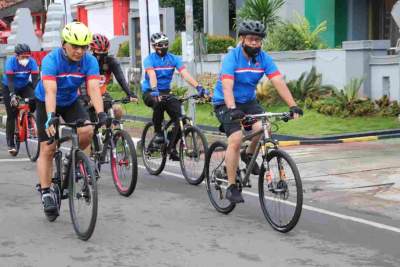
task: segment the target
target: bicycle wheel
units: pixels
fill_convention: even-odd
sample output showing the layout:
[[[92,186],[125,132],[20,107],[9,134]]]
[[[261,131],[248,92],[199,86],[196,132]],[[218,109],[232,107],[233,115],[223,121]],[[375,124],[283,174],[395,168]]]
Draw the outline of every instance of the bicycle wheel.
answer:
[[[30,114],[26,115],[28,116],[26,132],[26,137],[25,141],[26,149],[28,156],[32,162],[36,161],[39,155],[40,148],[40,144],[38,140],[38,134],[36,124],[36,120],[34,114]]]
[[[193,185],[197,185],[201,183],[204,179],[205,157],[207,150],[208,145],[205,137],[201,130],[196,127],[192,126],[185,129],[183,138],[185,138],[186,147],[185,148],[181,140],[179,150],[180,164],[183,175],[188,183]]]
[[[135,147],[131,137],[126,131],[122,130],[118,130],[114,132],[114,140],[115,150],[110,150],[110,156],[111,170],[113,178],[114,183],[118,192],[122,195],[127,197],[131,195],[136,187],[138,170],[138,166]]]
[[[209,198],[212,204],[216,210],[222,213],[227,214],[231,212],[235,208],[235,204],[230,202],[229,200],[225,198],[228,181],[226,172],[225,161],[225,154],[227,147],[225,143],[218,141],[212,144],[208,150],[206,160],[205,169],[206,187]]]
[[[159,146],[154,144],[153,140],[155,136],[154,127],[152,122],[148,122],[143,131],[141,139],[141,148],[142,152],[143,162],[148,172],[153,175],[157,175],[161,173],[165,167],[167,156],[164,145]]]
[[[274,149],[268,153],[267,160],[269,163],[269,174],[266,170],[264,166],[261,169],[258,186],[259,188],[259,199],[264,216],[274,229],[284,233],[289,231],[295,227],[300,217],[302,209],[303,197],[302,185],[300,175],[296,165],[292,158],[285,152],[279,149]]]
[[[16,151],[12,153],[10,153],[10,155],[16,157],[18,155],[20,148],[20,141],[18,127],[18,121],[16,118],[15,125],[15,130],[13,138],[14,138],[14,142]]]
[[[96,224],[98,203],[97,184],[90,162],[86,155],[81,150],[76,150],[75,157],[74,168],[71,167],[69,183],[69,200],[70,214],[74,229],[79,238],[83,240],[88,240],[91,236],[94,230]]]

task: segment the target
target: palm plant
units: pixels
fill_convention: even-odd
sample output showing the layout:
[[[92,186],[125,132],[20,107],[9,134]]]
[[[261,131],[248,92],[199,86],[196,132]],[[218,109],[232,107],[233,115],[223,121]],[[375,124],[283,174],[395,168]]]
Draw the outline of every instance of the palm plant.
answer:
[[[285,4],[285,0],[246,0],[243,7],[239,10],[238,14],[239,20],[249,19],[261,21],[266,27],[268,31],[268,29],[280,22],[280,18],[276,12]]]

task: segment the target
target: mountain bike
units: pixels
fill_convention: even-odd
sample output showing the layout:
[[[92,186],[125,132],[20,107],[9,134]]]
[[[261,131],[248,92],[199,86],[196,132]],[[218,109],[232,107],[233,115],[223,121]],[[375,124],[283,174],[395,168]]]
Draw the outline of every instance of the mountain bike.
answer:
[[[161,101],[166,101],[166,104],[172,98],[178,99],[181,104],[181,115],[178,120],[179,127],[175,127],[174,132],[171,128],[175,125],[173,121],[163,122],[162,129],[164,136],[164,143],[160,145],[154,142],[155,133],[154,126],[152,122],[147,123],[144,128],[141,139],[143,162],[148,172],[153,175],[157,175],[161,173],[165,166],[168,155],[172,149],[178,138],[179,140],[179,160],[182,173],[188,183],[194,185],[200,184],[204,178],[205,157],[208,145],[206,138],[200,129],[194,125],[192,119],[186,115],[184,103],[190,99],[199,99],[199,95],[191,95],[187,97],[179,98],[172,95],[162,96]]]
[[[105,106],[111,107],[108,110],[108,120],[105,129],[100,129],[95,125],[93,140],[91,144],[91,156],[95,163],[95,170],[96,178],[100,177],[101,164],[110,163],[111,171],[115,187],[120,194],[127,197],[131,195],[136,187],[138,171],[138,165],[135,147],[131,137],[127,131],[123,130],[123,126],[122,121],[115,119],[112,105],[116,103],[130,103],[129,99],[110,100],[102,100],[111,102]]]
[[[96,225],[98,205],[98,198],[97,183],[94,172],[89,159],[79,147],[77,128],[89,125],[97,125],[94,123],[86,123],[83,121],[79,121],[72,123],[59,123],[58,125],[69,127],[72,131],[69,135],[60,138],[58,126],[55,137],[49,140],[48,144],[57,141],[56,150],[53,157],[53,174],[51,190],[54,191],[58,210],[58,214],[46,217],[50,221],[54,221],[60,213],[61,204],[61,200],[65,199],[69,199],[69,211],[75,232],[80,239],[85,241],[89,239],[93,233]],[[71,145],[69,150],[64,157],[61,148],[61,144],[71,140]],[[39,184],[37,189],[40,190]]]
[[[19,152],[21,142],[25,142],[26,150],[29,158],[32,162],[36,161],[39,155],[40,147],[38,140],[38,133],[37,131],[35,115],[30,112],[29,103],[29,98],[23,98],[18,97],[17,116],[16,114],[15,127],[14,140],[16,152],[12,153],[12,156],[17,156]]]
[[[250,177],[251,171],[260,153],[262,159],[261,168],[258,180],[258,194],[261,207],[264,215],[266,219],[275,230],[282,232],[287,232],[293,229],[297,223],[300,217],[302,209],[303,197],[302,183],[298,169],[293,159],[284,151],[278,147],[278,142],[272,139],[271,124],[270,119],[282,120],[286,121],[290,119],[290,113],[263,113],[265,114],[247,115],[242,121],[242,126],[244,121],[252,121],[261,120],[262,124],[262,129],[253,133],[247,134],[243,137],[242,142],[249,141],[256,136],[261,136],[254,153],[247,167],[241,168],[239,164],[237,171],[236,183],[240,191],[246,187],[250,188],[252,184]],[[235,203],[231,203],[228,199],[225,198],[228,181],[225,163],[225,154],[227,146],[224,142],[216,141],[210,146],[207,154],[205,171],[206,187],[210,201],[217,211],[226,214],[230,213],[235,207]],[[241,149],[246,149],[246,146]]]

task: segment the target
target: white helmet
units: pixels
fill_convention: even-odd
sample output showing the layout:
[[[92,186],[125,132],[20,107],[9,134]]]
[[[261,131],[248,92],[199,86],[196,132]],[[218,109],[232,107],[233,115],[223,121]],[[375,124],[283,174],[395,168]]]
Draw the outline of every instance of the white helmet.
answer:
[[[156,33],[152,34],[150,40],[151,40],[151,44],[154,45],[160,43],[168,43],[168,38],[165,34],[160,32],[161,33]]]

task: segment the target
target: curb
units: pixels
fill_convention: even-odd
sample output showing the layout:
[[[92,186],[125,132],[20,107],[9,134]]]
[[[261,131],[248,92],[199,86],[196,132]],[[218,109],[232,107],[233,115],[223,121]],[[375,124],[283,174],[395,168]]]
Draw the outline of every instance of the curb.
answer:
[[[373,132],[356,133],[344,134],[334,136],[330,136],[317,138],[311,138],[301,137],[282,135],[273,135],[278,141],[279,146],[286,147],[290,146],[307,145],[313,145],[336,144],[343,143],[362,142],[375,141],[385,139],[400,138],[400,129],[392,129],[390,130],[385,130]],[[135,121],[148,122],[151,120],[148,118],[137,116],[128,115],[124,117],[129,121]],[[200,129],[218,134],[219,133],[216,127],[207,126],[201,125],[197,125]],[[5,126],[7,117],[6,115],[2,115],[0,122],[2,126]],[[133,141],[136,147],[140,146],[140,138],[132,138]],[[296,140],[290,140],[292,139],[298,139]]]

